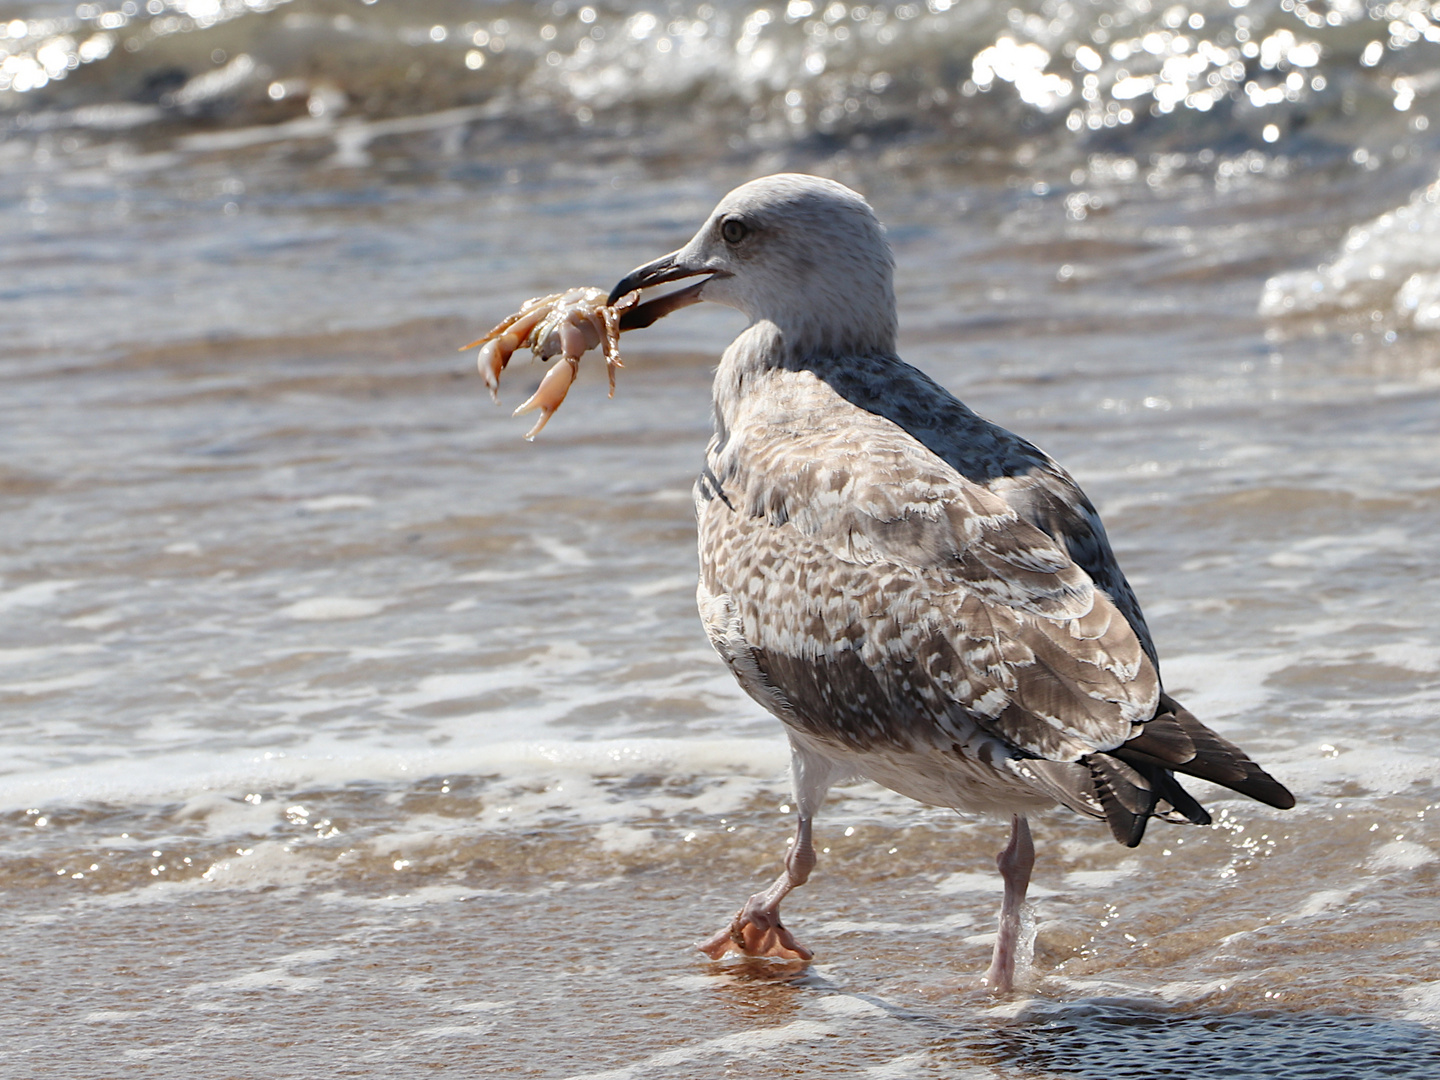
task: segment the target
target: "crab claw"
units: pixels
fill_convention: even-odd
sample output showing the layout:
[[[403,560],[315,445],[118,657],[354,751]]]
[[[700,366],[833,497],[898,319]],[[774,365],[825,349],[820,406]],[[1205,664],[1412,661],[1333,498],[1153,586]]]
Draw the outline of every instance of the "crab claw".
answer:
[[[477,359],[478,369],[492,395],[492,399],[498,404],[499,376],[507,364],[513,350],[506,348],[507,342],[505,336],[484,343],[480,349]]]
[[[533,440],[564,400],[578,369],[578,360],[563,356],[550,371],[545,375],[535,393],[518,407],[512,415],[517,416],[536,409],[541,411],[540,418],[525,436],[526,441]]]
[[[494,400],[498,404],[499,377],[514,353],[543,319],[549,309],[543,305],[555,297],[544,297],[527,302],[521,311],[498,325],[485,336],[462,347],[461,352],[480,345],[480,351],[477,357],[477,366]]]

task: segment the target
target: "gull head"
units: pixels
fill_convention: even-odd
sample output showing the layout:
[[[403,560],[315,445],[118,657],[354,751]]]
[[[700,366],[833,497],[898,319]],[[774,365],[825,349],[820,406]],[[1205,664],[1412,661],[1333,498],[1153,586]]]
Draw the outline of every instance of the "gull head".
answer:
[[[749,182],[726,195],[686,246],[632,271],[615,286],[610,302],[631,291],[699,276],[703,280],[630,309],[622,320],[622,329],[643,327],[671,311],[704,300],[736,308],[754,323],[769,322],[780,331],[788,352],[799,357],[886,354],[894,353],[896,326],[892,255],[877,217],[861,196],[838,182],[802,174],[778,174]]]

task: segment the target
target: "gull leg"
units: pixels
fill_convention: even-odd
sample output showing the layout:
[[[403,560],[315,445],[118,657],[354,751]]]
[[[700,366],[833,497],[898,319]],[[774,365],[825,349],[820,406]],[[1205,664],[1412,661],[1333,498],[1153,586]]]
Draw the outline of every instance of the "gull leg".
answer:
[[[1027,819],[1019,814],[1013,816],[1009,843],[996,859],[1004,885],[1004,894],[999,919],[997,936],[990,966],[983,978],[984,982],[997,992],[1006,993],[1013,989],[1017,945],[1020,938],[1022,911],[1034,862],[1034,849]]]
[[[785,870],[769,888],[750,897],[728,926],[705,941],[697,943],[697,949],[716,961],[732,950],[749,956],[807,960],[813,956],[780,921],[779,906],[788,893],[806,882],[817,861],[812,841],[812,822],[830,785],[844,774],[844,770],[833,762],[791,741],[791,773],[798,813],[797,831],[785,861]]]
[[[719,960],[732,949],[750,956],[808,960],[813,956],[780,921],[779,904],[789,892],[806,882],[817,860],[811,838],[812,817],[800,816],[795,839],[786,858],[784,871],[769,888],[750,897],[728,927],[696,946],[713,960]]]

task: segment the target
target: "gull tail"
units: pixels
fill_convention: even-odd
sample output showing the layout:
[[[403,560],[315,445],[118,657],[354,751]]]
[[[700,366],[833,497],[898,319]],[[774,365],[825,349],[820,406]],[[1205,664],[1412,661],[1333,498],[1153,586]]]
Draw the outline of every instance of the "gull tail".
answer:
[[[1152,816],[1176,823],[1210,824],[1210,814],[1183,788],[1174,773],[1181,773],[1214,782],[1282,810],[1295,806],[1294,796],[1233,744],[1212,731],[1172,699],[1162,694],[1156,715],[1133,739],[1110,751],[1093,753],[1071,763],[1036,759],[1011,759],[1008,766],[1037,788],[1079,813],[1106,820],[1116,840],[1132,848],[1140,843]]]
[[[1293,794],[1249,758],[1242,750],[1207,727],[1166,694],[1162,693],[1155,718],[1146,723],[1139,734],[1110,753],[1133,766],[1148,764],[1211,781],[1279,809],[1290,809],[1296,804]]]

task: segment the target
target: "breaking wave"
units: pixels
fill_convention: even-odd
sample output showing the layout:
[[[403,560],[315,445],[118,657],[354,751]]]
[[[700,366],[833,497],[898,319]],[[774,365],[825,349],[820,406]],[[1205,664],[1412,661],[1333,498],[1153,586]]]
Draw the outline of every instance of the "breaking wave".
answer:
[[[1418,330],[1440,330],[1440,179],[1415,193],[1406,204],[1351,229],[1335,257],[1315,270],[1286,273],[1269,279],[1260,302],[1261,314],[1272,317],[1308,314],[1340,314],[1368,309],[1381,317],[1388,308],[1390,321]]]
[[[628,0],[613,4],[363,0],[114,0],[74,4],[29,3],[30,16],[0,23],[0,116],[11,126],[75,126],[99,131],[156,125],[233,126],[352,116],[387,118],[465,107],[543,139],[561,125],[649,135],[711,133],[702,146],[724,150],[797,139],[861,139],[917,131],[944,135],[959,146],[1002,145],[1046,134],[1061,143],[1229,140],[1351,146],[1356,132],[1397,137],[1429,127],[1425,108],[1440,79],[1418,54],[1440,39],[1440,6],[1421,0],[1221,0],[1168,4],[1147,0],[1049,1],[1012,6],[949,0],[867,4],[814,0],[760,3]]]

